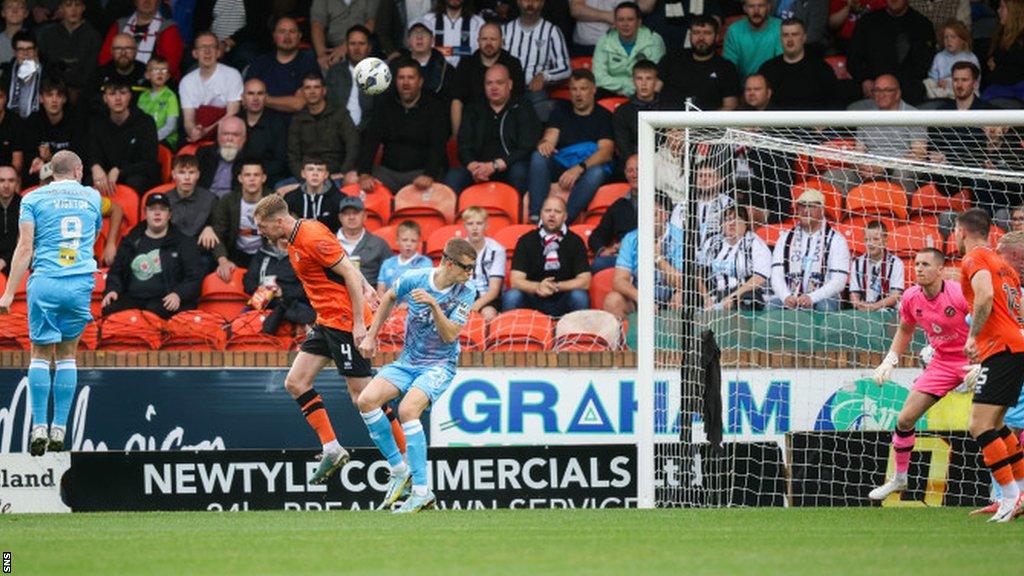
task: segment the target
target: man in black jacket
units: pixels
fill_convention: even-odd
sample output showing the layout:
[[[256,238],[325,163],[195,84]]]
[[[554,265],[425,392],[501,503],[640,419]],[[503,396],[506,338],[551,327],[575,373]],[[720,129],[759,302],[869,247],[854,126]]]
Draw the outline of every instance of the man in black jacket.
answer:
[[[910,104],[919,104],[926,96],[923,80],[928,74],[936,49],[934,28],[928,19],[908,5],[908,0],[888,0],[886,9],[870,12],[859,19],[853,33],[848,54],[848,68],[854,79],[860,83],[864,98],[873,98],[874,79],[884,74],[891,74],[897,78],[902,89],[904,100]]]
[[[363,134],[358,165],[361,188],[368,193],[373,190],[373,178],[377,179],[394,192],[411,183],[423,191],[442,178],[447,164],[446,143],[449,137],[449,125],[447,111],[439,100],[422,90],[424,81],[418,62],[403,57],[393,65],[395,71],[394,92],[388,92],[377,99],[374,115],[367,130]],[[374,158],[380,144],[384,147],[383,156],[379,166],[373,166]]]
[[[451,169],[445,178],[445,183],[457,192],[476,182],[495,181],[507,182],[521,193],[527,189],[530,156],[541,135],[541,125],[528,101],[513,101],[511,97],[513,83],[508,69],[499,63],[490,67],[485,74],[485,87],[486,101],[475,102],[467,106],[458,137],[459,156],[464,166]]]
[[[246,159],[259,160],[259,157],[250,157],[246,151],[247,133],[245,122],[240,117],[233,116],[222,119],[217,133],[217,145],[201,147],[196,153],[200,175],[198,185],[209,190],[218,198],[222,198],[234,188],[241,166],[239,158],[244,156]]]
[[[601,270],[615,266],[616,261],[622,237],[632,230],[637,229],[637,209],[638,155],[632,154],[625,162],[625,176],[630,188],[625,197],[620,198],[613,203],[602,216],[601,220],[588,239],[588,246],[595,255],[591,268],[595,274]]]
[[[146,219],[130,232],[121,242],[114,262],[109,271],[102,305],[104,316],[124,309],[140,309],[152,312],[167,319],[180,311],[197,307],[202,279],[202,271],[196,245],[192,239],[180,233],[170,222],[170,200],[165,194],[155,193],[146,200]]]
[[[517,101],[524,95],[523,68],[519,60],[502,48],[503,42],[501,26],[492,22],[481,27],[478,37],[479,49],[470,56],[461,59],[454,75],[452,89],[451,118],[452,131],[458,133],[464,108],[471,103],[485,100],[484,81],[486,71],[496,63],[503,64],[508,70],[513,81],[512,98]]]
[[[93,186],[103,193],[112,194],[118,184],[124,184],[133,188],[140,196],[159,183],[159,165],[157,161],[158,142],[156,125],[152,117],[132,107],[130,87],[121,79],[112,76],[104,86],[103,100],[106,106],[106,113],[93,118],[90,126],[89,153]]]
[[[0,272],[6,273],[10,267],[14,250],[19,238],[19,217],[21,198],[19,191],[19,178],[14,169],[8,166],[0,166]]]
[[[245,122],[246,134],[243,156],[257,159],[262,163],[267,174],[268,182],[274,183],[289,176],[287,162],[288,119],[283,115],[268,111],[266,106],[268,98],[267,89],[263,81],[257,78],[253,78],[246,81],[243,89],[242,108],[237,115]]]

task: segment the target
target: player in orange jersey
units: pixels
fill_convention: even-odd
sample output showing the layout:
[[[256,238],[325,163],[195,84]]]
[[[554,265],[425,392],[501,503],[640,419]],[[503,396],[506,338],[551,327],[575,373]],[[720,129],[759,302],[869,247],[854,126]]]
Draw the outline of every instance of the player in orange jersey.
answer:
[[[964,257],[961,267],[961,284],[964,295],[972,309],[972,322],[964,350],[970,361],[982,364],[975,384],[969,430],[981,448],[985,463],[1000,486],[1002,495],[998,509],[989,521],[1002,522],[1012,520],[1020,502],[1021,490],[1024,486],[1024,456],[1017,438],[1004,423],[1004,417],[1009,407],[1016,405],[1022,388],[1021,375],[1024,371],[1024,337],[1020,329],[1022,313],[1021,286],[1017,272],[987,244],[991,221],[988,213],[981,209],[972,209],[958,215],[954,232],[960,252]]]
[[[366,326],[373,316],[364,293],[364,285],[373,293],[360,272],[353,265],[333,233],[317,220],[297,220],[289,214],[285,201],[278,194],[262,198],[255,209],[254,219],[261,234],[272,242],[287,237],[290,261],[317,314],[316,324],[304,342],[285,379],[285,387],[299,405],[308,423],[317,433],[323,446],[323,452],[317,470],[310,479],[310,484],[322,484],[349,460],[349,454],[338,442],[321,397],[311,384],[317,375],[332,359],[346,381],[353,403],[373,375],[370,362],[359,353],[358,344],[366,334]],[[404,446],[404,437],[395,440]]]

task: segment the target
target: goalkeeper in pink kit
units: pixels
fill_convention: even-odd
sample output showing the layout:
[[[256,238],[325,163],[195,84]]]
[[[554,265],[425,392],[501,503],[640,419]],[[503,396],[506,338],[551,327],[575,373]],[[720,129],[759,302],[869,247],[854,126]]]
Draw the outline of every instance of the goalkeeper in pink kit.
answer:
[[[885,383],[912,339],[915,327],[920,326],[926,333],[935,355],[915,381],[898,417],[896,429],[892,438],[895,455],[896,473],[887,482],[871,491],[868,496],[873,500],[883,500],[891,494],[905,490],[907,486],[907,474],[915,438],[914,424],[940,399],[966,381],[969,386],[978,373],[970,364],[963,350],[969,331],[966,319],[970,309],[958,283],[942,279],[945,257],[939,250],[928,248],[918,252],[915,259],[916,284],[903,294],[899,307],[900,323],[888,353],[874,373],[874,381],[880,385]]]

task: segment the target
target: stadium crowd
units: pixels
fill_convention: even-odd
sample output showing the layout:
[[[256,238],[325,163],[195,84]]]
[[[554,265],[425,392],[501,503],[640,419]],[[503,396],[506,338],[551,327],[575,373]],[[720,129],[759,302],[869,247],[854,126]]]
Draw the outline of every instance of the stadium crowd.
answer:
[[[648,110],[700,110],[965,109],[1024,108],[1024,0],[636,0],[304,0],[259,2],[247,0],[3,0],[0,15],[0,274],[8,267],[16,243],[19,197],[50,178],[48,161],[58,150],[75,150],[86,162],[85,181],[103,193],[108,211],[95,255],[109,269],[98,301],[103,315],[140,308],[166,319],[201,304],[219,286],[243,291],[269,334],[279,334],[281,324],[308,325],[313,315],[280,243],[268,244],[257,232],[252,213],[260,197],[281,193],[294,215],[326,223],[373,288],[382,292],[405,270],[432,265],[447,237],[465,235],[478,250],[475,311],[488,323],[503,312],[528,308],[556,317],[587,308],[605,309],[621,320],[635,311],[637,264],[637,113]],[[890,248],[894,219],[863,219],[852,234],[839,227],[832,197],[851,199],[863,183],[890,183],[902,193],[904,209],[923,190],[954,200],[966,183],[922,180],[919,173],[876,165],[825,165],[808,186],[795,155],[729,149],[695,154],[701,292],[709,309],[793,308],[878,310],[895,306],[905,282],[904,263]],[[1024,170],[1020,133],[859,128],[849,133],[816,134],[817,142],[841,141],[869,155],[973,167]],[[658,206],[659,241],[654,259],[665,305],[678,304],[684,258],[681,206]],[[1024,191],[1013,185],[973,195],[1004,228],[1024,229]],[[353,68],[370,55],[388,60],[394,80],[388,92],[372,98],[357,89]],[[949,232],[949,215],[937,214],[933,223],[941,246]]]

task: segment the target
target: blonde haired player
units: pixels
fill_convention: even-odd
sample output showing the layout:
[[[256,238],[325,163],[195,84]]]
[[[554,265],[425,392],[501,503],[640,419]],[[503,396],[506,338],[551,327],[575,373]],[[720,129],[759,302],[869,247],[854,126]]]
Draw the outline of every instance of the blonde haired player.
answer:
[[[917,378],[899,414],[892,440],[895,456],[895,475],[886,482],[869,493],[869,499],[882,501],[891,494],[905,490],[907,486],[907,474],[915,439],[914,427],[917,420],[945,395],[965,381],[965,373],[972,384],[977,371],[966,371],[969,363],[963,349],[968,333],[966,318],[970,310],[959,283],[942,279],[945,257],[939,250],[927,248],[918,252],[915,259],[916,284],[903,294],[899,307],[900,323],[887,355],[872,376],[879,386],[888,381],[900,355],[906,351],[916,327],[920,326],[926,333],[934,354],[924,370]]]

